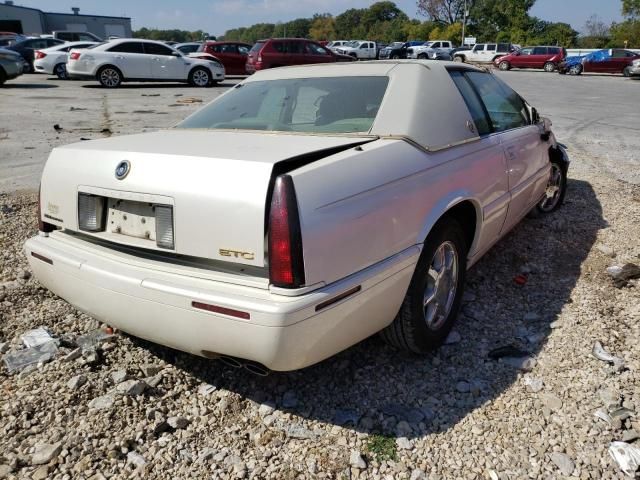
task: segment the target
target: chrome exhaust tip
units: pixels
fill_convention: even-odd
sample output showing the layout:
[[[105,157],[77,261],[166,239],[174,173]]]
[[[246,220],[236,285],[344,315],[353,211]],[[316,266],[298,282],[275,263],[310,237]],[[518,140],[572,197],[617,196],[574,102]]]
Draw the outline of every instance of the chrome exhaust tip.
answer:
[[[269,375],[271,371],[266,367],[258,363],[254,362],[248,362],[244,364],[244,368],[248,371],[256,375],[265,377]]]
[[[239,360],[233,357],[222,355],[218,357],[218,361],[219,360],[224,363],[224,364],[233,368],[239,368],[243,367],[243,363]]]

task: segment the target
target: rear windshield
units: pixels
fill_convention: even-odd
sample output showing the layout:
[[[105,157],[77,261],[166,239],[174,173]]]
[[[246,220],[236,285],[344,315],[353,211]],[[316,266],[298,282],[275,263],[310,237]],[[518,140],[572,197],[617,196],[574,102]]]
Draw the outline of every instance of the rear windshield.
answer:
[[[265,42],[256,42],[251,49],[250,52],[258,52],[264,46]]]
[[[348,133],[369,131],[374,121],[388,84],[388,76],[371,76],[369,77],[335,77],[258,81],[241,84],[231,90],[178,125],[178,128],[229,129],[282,131],[313,133]]]

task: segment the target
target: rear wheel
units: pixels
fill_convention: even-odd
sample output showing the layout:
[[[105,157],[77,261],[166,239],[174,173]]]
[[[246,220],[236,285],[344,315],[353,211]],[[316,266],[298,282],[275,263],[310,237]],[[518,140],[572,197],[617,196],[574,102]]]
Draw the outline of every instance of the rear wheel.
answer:
[[[382,339],[393,346],[416,353],[424,353],[437,347],[443,343],[452,328],[461,305],[466,268],[466,257],[467,249],[462,228],[454,218],[444,218],[429,235],[400,310],[393,322],[381,332]]]
[[[503,71],[505,71],[510,70],[511,66],[509,62],[507,61],[503,61],[499,63],[499,69]]]
[[[6,79],[6,74],[4,70],[0,66],[0,86],[1,86],[5,83]]]
[[[546,72],[554,72],[556,68],[555,64],[552,62],[546,62],[543,67]]]
[[[196,67],[190,72],[189,77],[189,84],[195,87],[199,87],[201,88],[205,87],[209,87],[212,83],[211,73],[207,69],[203,67]]]
[[[628,66],[623,70],[623,75],[626,77],[630,77],[631,75],[631,68],[632,67]]]
[[[458,56],[454,56],[453,61],[455,62],[464,63],[465,60],[463,56],[457,55]]]
[[[543,213],[550,213],[558,209],[563,203],[567,187],[567,168],[557,161],[551,161],[551,170],[545,194],[543,198],[536,207],[538,212]]]
[[[568,71],[570,75],[579,75],[582,73],[583,69],[582,65],[578,64],[576,65],[572,65],[569,69]]]
[[[53,72],[59,79],[64,80],[69,79],[68,74],[66,70],[66,64],[62,63],[56,65]]]
[[[120,71],[115,67],[108,65],[103,67],[99,70],[97,74],[97,78],[101,85],[106,88],[116,88],[121,85],[122,79],[122,75]]]

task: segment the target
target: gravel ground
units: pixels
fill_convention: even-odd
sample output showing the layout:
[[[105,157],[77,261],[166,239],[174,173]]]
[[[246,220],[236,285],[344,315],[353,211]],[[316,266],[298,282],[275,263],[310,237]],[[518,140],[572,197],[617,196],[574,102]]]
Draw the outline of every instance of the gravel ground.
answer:
[[[0,194],[1,249],[0,320],[0,349],[18,350],[23,332],[43,325],[64,340],[57,356],[49,363],[12,375],[0,366],[0,478],[225,478],[396,478],[415,479],[626,478],[607,453],[610,441],[625,440],[640,447],[640,353],[640,280],[618,289],[604,269],[613,264],[640,263],[640,188],[609,168],[597,168],[607,159],[587,143],[568,143],[573,160],[566,203],[560,211],[548,216],[525,220],[483,258],[469,273],[463,311],[450,344],[424,358],[397,352],[374,337],[318,365],[301,371],[262,377],[120,334],[78,358],[72,339],[101,326],[41,287],[31,276],[21,248],[24,241],[35,232],[36,196],[32,191]],[[527,372],[488,356],[494,348],[510,345],[530,353]],[[590,354],[596,340],[626,364],[614,367]],[[607,422],[593,416],[601,408],[622,416]],[[513,281],[520,273],[527,277],[524,286]]]

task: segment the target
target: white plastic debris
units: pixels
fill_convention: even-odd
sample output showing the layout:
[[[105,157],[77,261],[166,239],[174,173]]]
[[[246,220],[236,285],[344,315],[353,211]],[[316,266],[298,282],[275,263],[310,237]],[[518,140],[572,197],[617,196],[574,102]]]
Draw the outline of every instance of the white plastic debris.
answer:
[[[25,347],[29,348],[44,344],[53,340],[53,338],[47,330],[43,326],[35,329],[29,330],[20,337]]]
[[[12,373],[34,364],[43,363],[49,361],[54,357],[58,350],[57,341],[53,340],[52,341],[19,351],[8,353],[4,355],[3,360],[9,373]]]
[[[624,473],[630,477],[634,477],[636,472],[640,466],[640,448],[634,446],[624,442],[612,442],[608,450],[610,455]]]
[[[625,365],[625,361],[621,358],[613,355],[606,351],[600,342],[596,341],[593,346],[592,351],[592,355],[599,360],[607,362],[613,364],[617,370],[622,370]]]
[[[607,268],[606,271],[608,274],[614,277],[617,277],[621,272],[622,274],[622,266],[618,265],[614,265]]]
[[[110,333],[103,329],[100,328],[93,331],[83,335],[77,337],[75,341],[78,347],[85,351],[97,348],[96,347],[104,342],[111,340],[114,335]]]

